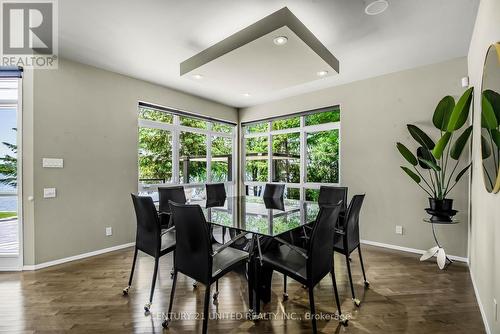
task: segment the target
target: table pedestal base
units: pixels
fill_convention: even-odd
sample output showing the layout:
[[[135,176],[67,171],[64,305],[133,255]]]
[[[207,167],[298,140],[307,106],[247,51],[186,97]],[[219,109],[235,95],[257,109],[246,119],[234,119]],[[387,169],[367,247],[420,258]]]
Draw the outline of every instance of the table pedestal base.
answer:
[[[438,267],[442,270],[446,268],[449,264],[453,263],[453,262],[446,254],[444,248],[443,248],[439,246],[435,246],[429,249],[421,256],[420,261],[425,261],[433,257],[437,254],[437,261]]]

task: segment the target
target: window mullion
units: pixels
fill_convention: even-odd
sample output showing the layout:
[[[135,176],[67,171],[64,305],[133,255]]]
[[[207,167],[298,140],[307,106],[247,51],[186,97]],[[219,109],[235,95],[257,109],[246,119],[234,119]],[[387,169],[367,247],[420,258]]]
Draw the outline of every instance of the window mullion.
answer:
[[[268,140],[268,182],[273,182],[272,177],[274,170],[273,172],[272,149],[272,135],[270,129],[271,131],[271,121],[269,121],[268,124],[268,134],[267,132]]]
[[[212,124],[211,122],[207,122],[207,126],[208,132],[206,135],[206,148],[207,146],[206,155],[206,174],[207,182],[209,182],[210,183],[212,179],[211,174],[211,163],[212,153],[211,155],[212,149],[213,136],[212,129]]]
[[[306,181],[306,160],[307,148],[305,128],[305,117],[301,115],[300,120],[300,172],[299,170],[300,178],[300,191],[299,189],[300,195],[300,199],[305,201],[305,192],[304,185]]]
[[[177,183],[176,184],[180,183],[179,170],[179,161],[180,139],[180,133],[179,128],[180,120],[178,115],[173,115],[173,120],[174,128],[172,132],[173,143],[172,144],[172,163],[173,183]]]

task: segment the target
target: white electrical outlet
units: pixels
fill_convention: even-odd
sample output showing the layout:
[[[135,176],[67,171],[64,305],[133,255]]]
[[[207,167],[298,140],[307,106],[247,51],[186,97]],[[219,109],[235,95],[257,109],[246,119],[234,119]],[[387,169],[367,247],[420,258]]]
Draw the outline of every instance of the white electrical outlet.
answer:
[[[395,233],[398,234],[402,235],[403,233],[403,227],[399,225],[396,225]]]
[[[112,236],[112,227],[106,227],[106,236]]]
[[[44,188],[43,191],[43,197],[46,198],[55,198],[56,196],[56,188]]]

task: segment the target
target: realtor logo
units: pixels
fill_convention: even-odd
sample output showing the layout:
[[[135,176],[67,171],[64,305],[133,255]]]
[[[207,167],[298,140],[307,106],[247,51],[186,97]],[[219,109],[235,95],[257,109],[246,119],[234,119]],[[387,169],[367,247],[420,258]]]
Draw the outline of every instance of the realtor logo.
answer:
[[[0,66],[20,66],[26,68],[37,68],[52,69],[57,68],[57,44],[56,5],[55,1],[50,0],[42,1],[22,1],[0,0],[1,8],[2,27],[1,40],[1,59]]]

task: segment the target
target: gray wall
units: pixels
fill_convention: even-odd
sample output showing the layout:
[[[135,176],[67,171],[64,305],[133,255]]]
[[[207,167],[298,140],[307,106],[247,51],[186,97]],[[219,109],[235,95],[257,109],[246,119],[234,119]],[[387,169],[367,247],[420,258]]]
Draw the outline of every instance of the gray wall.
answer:
[[[33,99],[33,108],[26,108],[24,139],[27,146],[24,157],[26,178],[24,197],[34,195],[34,202],[27,201],[25,227],[25,265],[41,263],[127,243],[134,241],[135,222],[129,193],[137,191],[137,104],[141,100],[237,122],[237,111],[227,106],[96,68],[65,60],[60,60],[58,70],[40,70],[27,74],[33,77],[33,86],[26,81],[24,100],[28,103]],[[44,157],[64,158],[64,169],[42,168],[41,162]],[[43,199],[43,187],[57,187],[57,199]],[[113,226],[113,236],[105,237],[105,226]]]
[[[491,44],[500,41],[500,0],[481,0],[468,56],[468,66],[471,85],[476,86],[474,104],[473,158],[473,174],[471,192],[472,209],[470,229],[470,269],[478,292],[479,302],[482,308],[483,314],[492,333],[500,333],[500,323],[495,321],[493,298],[500,302],[500,194],[491,194],[486,191],[484,185],[480,144],[480,128],[481,120],[480,97],[483,66],[487,50]]]
[[[435,139],[440,135],[431,125],[432,114],[438,101],[445,95],[451,95],[457,98],[463,91],[460,85],[460,78],[467,74],[467,66],[465,57],[455,60],[396,73],[314,92],[266,104],[240,110],[240,122],[248,121],[339,104],[341,109],[341,178],[344,185],[349,186],[349,194],[366,193],[366,197],[361,220],[362,239],[418,249],[426,249],[434,245],[430,225],[422,222],[422,218],[427,217],[422,208],[428,207],[427,196],[398,168],[404,162],[394,146],[397,141],[412,143],[405,126],[408,123],[418,124],[426,131],[433,131]],[[458,217],[463,223],[458,225],[440,227],[437,232],[449,254],[463,257],[467,256],[468,187],[466,177],[461,185],[456,187],[452,194],[456,201],[455,207],[460,211]],[[403,225],[404,235],[395,234],[395,225]]]

